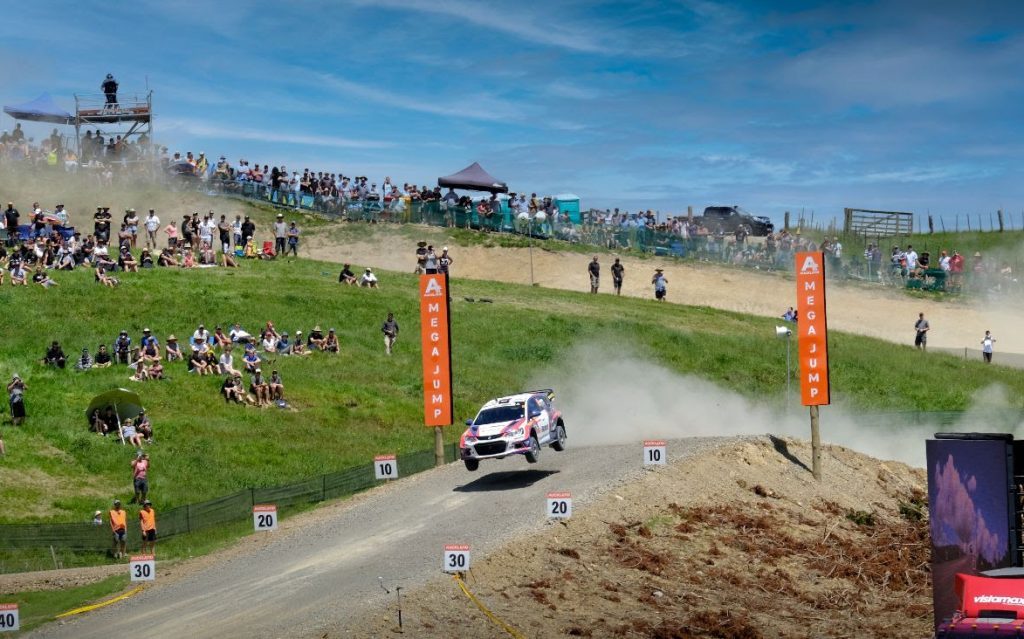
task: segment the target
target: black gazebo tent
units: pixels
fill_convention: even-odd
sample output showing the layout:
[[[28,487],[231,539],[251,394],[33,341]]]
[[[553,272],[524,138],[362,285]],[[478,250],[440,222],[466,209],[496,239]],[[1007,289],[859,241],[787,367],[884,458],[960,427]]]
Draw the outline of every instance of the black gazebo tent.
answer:
[[[493,193],[507,193],[509,189],[506,183],[499,181],[482,168],[479,163],[475,163],[454,174],[438,178],[438,185],[442,187],[448,187],[465,190],[485,191]]]

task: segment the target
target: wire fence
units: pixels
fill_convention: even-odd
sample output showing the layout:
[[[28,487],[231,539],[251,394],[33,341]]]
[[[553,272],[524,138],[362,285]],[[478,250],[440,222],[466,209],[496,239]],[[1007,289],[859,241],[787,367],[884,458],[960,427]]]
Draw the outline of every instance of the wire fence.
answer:
[[[352,495],[381,483],[375,476],[373,464],[369,463],[279,486],[246,488],[237,492],[200,503],[189,504],[158,512],[158,532],[162,540],[252,518],[253,505],[272,504],[281,509]],[[105,520],[102,526],[89,523],[36,523],[0,525],[0,553],[7,555],[8,562],[0,562],[0,572],[15,572],[18,551],[49,550],[56,565],[60,564],[56,557],[58,552],[105,553],[111,549],[111,530]],[[431,450],[398,455],[397,466],[403,476],[422,472],[435,466],[435,452]],[[133,549],[141,544],[139,527],[129,524],[127,546]],[[447,463],[458,458],[457,444],[445,445],[444,454]]]

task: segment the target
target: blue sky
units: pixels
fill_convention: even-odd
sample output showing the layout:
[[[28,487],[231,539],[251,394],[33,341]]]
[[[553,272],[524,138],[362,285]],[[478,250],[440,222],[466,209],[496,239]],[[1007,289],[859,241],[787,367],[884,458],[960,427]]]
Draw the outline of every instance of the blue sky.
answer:
[[[1024,47],[1024,2],[780,2],[719,4],[702,1],[661,2],[406,0],[295,1],[286,3],[155,1],[111,4],[78,0],[9,5],[0,24],[0,97],[5,105],[27,101],[46,89],[67,108],[73,93],[97,91],[104,73],[113,72],[124,90],[155,89],[156,138],[171,148],[276,164],[430,184],[476,160],[516,190],[580,194],[584,207],[652,208],[668,213],[715,204],[736,204],[777,218],[785,210],[840,216],[844,206],[952,214],[1024,209],[1024,182],[1021,178]]]

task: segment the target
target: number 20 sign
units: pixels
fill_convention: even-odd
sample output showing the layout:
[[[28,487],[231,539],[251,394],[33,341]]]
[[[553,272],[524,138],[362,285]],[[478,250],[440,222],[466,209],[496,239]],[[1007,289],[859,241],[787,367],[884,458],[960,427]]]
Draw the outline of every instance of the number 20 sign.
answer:
[[[268,532],[277,530],[277,510],[276,505],[257,505],[253,507],[254,530],[258,532]]]
[[[549,518],[556,519],[566,519],[572,517],[572,498],[570,492],[549,492],[547,495],[547,513]]]
[[[0,603],[0,632],[14,632],[19,630],[20,626],[19,609],[18,604],[8,604]]]
[[[466,544],[449,544],[444,546],[443,561],[443,571],[447,573],[457,573],[467,571],[470,567],[470,546]]]

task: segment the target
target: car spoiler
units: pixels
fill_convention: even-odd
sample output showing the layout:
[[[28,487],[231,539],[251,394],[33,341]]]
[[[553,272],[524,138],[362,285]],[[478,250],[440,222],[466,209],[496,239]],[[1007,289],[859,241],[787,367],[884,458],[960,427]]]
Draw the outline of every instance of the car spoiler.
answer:
[[[541,389],[535,390],[525,391],[516,394],[545,394],[548,400],[553,398],[555,394],[553,389]]]

